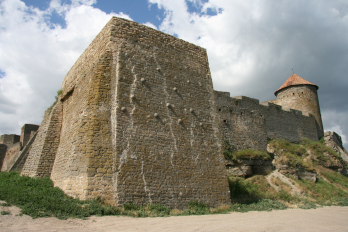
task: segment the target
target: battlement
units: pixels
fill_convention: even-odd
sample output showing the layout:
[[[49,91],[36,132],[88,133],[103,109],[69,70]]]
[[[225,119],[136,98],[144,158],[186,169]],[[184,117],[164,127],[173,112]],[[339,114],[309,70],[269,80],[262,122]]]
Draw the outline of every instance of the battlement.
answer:
[[[20,136],[15,134],[5,134],[0,136],[0,144],[11,145],[12,145],[19,142],[20,140]]]
[[[244,96],[235,96],[233,97],[232,98],[232,99],[236,99],[235,104],[241,104],[243,107],[243,105],[247,105],[251,104],[253,105],[257,105],[259,104],[259,100],[257,99],[252,98]]]
[[[233,118],[239,124],[249,128],[253,132],[248,134],[249,141],[263,141],[263,138],[259,137],[255,138],[255,135],[263,134],[265,139],[282,138],[294,142],[300,142],[301,138],[305,137],[317,141],[319,136],[316,128],[315,117],[311,114],[307,116],[301,111],[293,109],[285,109],[280,105],[273,103],[274,101],[268,101],[260,103],[258,99],[251,98],[243,96],[230,97],[227,93],[215,91],[215,95],[218,111],[220,118],[223,122],[228,122],[227,118]],[[238,125],[232,123],[229,128],[224,128],[225,131],[222,134],[223,139],[227,139],[239,149],[255,148],[255,147],[245,143],[247,132],[243,130],[245,136],[238,138],[234,136],[230,137],[237,131],[241,131]],[[262,150],[266,150],[266,143],[260,143],[260,146],[256,147],[257,149]],[[250,122],[254,123],[265,124],[258,127],[251,128]],[[264,121],[260,121],[260,117]]]

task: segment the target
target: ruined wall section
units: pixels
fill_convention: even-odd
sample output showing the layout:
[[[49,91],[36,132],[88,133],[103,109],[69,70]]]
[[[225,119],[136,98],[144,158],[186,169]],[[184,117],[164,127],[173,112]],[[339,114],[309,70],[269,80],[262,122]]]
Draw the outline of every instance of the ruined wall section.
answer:
[[[10,145],[7,146],[7,148],[6,152],[5,157],[3,160],[2,166],[1,167],[1,171],[9,171],[10,168],[17,159],[19,157],[21,148],[22,148],[20,142],[17,142],[17,143]]]
[[[267,144],[267,136],[265,119],[261,112],[258,110],[259,104],[258,100],[250,98],[240,97],[231,98],[229,92],[223,92],[215,91],[216,102],[218,106],[217,109],[220,116],[219,123],[223,140],[228,140],[229,144],[233,146],[234,149],[239,150],[247,149],[266,150]]]
[[[331,131],[327,131],[324,133],[324,137],[325,145],[332,149],[339,154],[344,161],[348,163],[348,153],[343,146],[341,136],[336,133],[336,132]]]
[[[32,143],[34,142],[37,134],[37,131],[31,131],[30,133],[31,135],[25,146],[20,152],[18,157],[9,169],[8,171],[12,171],[21,172],[28,156],[31,148]]]
[[[38,130],[39,126],[34,124],[25,124],[21,129],[21,133],[20,140],[22,147],[25,147],[27,143],[30,139],[32,135],[32,132],[36,133],[35,132]]]
[[[0,170],[2,169],[3,161],[4,161],[7,149],[7,145],[3,144],[0,144]]]
[[[27,158],[21,173],[21,175],[26,175],[32,177],[41,177],[50,176],[53,164],[55,159],[56,153],[59,143],[61,125],[62,117],[62,105],[59,100],[53,107],[50,112],[48,109],[45,113],[44,118],[40,126],[35,140],[31,146],[31,148],[28,152]]]
[[[11,134],[5,134],[0,136],[0,144],[11,145],[12,145],[19,142],[20,141],[20,137],[19,135]]]

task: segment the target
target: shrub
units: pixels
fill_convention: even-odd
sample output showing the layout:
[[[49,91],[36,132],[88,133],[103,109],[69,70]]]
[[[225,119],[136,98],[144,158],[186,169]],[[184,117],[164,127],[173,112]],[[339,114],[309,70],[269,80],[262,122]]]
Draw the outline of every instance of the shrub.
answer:
[[[269,160],[272,158],[271,157],[267,152],[263,151],[255,150],[251,149],[247,149],[239,151],[236,151],[233,145],[229,145],[231,144],[226,140],[224,140],[223,145],[223,152],[225,159],[229,160],[246,159],[256,159]]]

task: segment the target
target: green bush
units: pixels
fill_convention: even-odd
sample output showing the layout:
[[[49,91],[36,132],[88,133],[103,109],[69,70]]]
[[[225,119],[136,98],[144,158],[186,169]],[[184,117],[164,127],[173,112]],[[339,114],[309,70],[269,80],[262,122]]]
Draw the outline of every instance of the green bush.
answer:
[[[21,176],[17,173],[8,173],[0,172],[0,200],[3,200],[12,205],[18,206],[22,209],[22,213],[29,215],[34,218],[41,217],[47,217],[54,216],[61,219],[65,219],[69,217],[78,218],[84,218],[93,215],[116,215],[121,211],[114,207],[102,205],[96,200],[88,201],[81,201],[65,195],[63,191],[58,188],[54,188],[52,181],[48,178],[32,178],[25,176]]]
[[[233,145],[229,145],[231,144],[226,140],[224,140],[223,145],[223,152],[225,159],[229,160],[246,159],[254,159],[269,160],[272,158],[271,157],[267,152],[263,151],[255,150],[251,149],[247,149],[239,151],[236,151]]]
[[[55,101],[48,109],[48,110],[50,113],[56,103],[58,102],[58,97],[62,94],[62,90],[58,90],[57,92],[57,96],[55,96]]]
[[[269,199],[261,199],[256,202],[255,202],[248,204],[235,204],[231,205],[230,209],[233,211],[239,212],[258,211],[264,211],[279,210],[283,210],[288,208],[286,205],[281,202]]]

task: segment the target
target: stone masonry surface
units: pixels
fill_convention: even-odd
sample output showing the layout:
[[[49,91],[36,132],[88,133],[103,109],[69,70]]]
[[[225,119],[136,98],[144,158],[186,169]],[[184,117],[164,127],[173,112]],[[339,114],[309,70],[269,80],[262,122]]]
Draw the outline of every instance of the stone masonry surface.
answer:
[[[0,136],[0,144],[11,145],[16,143],[20,141],[20,137],[19,135],[11,134],[5,134]]]
[[[26,145],[30,138],[31,134],[31,132],[33,132],[37,131],[39,127],[38,125],[30,124],[26,124],[21,128],[21,132],[20,141],[22,146],[24,147]]]
[[[150,203],[160,203],[171,207],[184,208],[191,200],[197,200],[212,206],[229,204],[229,190],[222,149],[223,140],[227,140],[236,150],[249,149],[266,150],[268,139],[281,138],[294,142],[299,142],[303,136],[315,141],[322,137],[322,126],[317,92],[305,86],[288,87],[278,92],[277,99],[259,104],[258,100],[242,96],[231,98],[229,93],[214,91],[208,61],[206,50],[202,48],[132,21],[113,17],[82,54],[67,74],[62,85],[62,93],[53,107],[45,112],[44,118],[40,126],[26,124],[22,129],[21,136],[3,135],[0,139],[0,168],[5,169],[22,169],[21,175],[36,177],[50,176],[55,185],[69,195],[83,199],[104,198],[106,202],[115,205],[121,205],[129,201],[139,204]],[[266,173],[272,170],[260,169],[258,163],[248,164],[250,173]],[[295,99],[294,93],[302,95]],[[289,88],[292,92],[286,94]]]
[[[171,207],[184,208],[190,200],[198,200],[213,206],[229,203],[229,191],[221,148],[221,139],[217,122],[217,116],[213,89],[206,51],[199,47],[158,31],[128,20],[112,18],[78,60],[66,76],[62,86],[62,93],[57,104],[45,117],[21,174],[33,176],[50,175],[55,184],[70,195],[85,199],[101,196],[108,202],[117,205],[130,201],[138,204],[149,203],[160,203]],[[52,172],[38,171],[41,163],[49,162],[54,159]],[[60,135],[57,148],[46,150],[53,134]],[[61,126],[55,126],[53,130],[49,128],[55,113]],[[51,152],[50,159],[43,158]]]
[[[309,116],[310,113],[315,117],[318,125],[318,135],[320,138],[323,137],[323,129],[321,116],[319,102],[317,92],[317,87],[310,85],[299,85],[297,86],[291,86],[283,89],[277,92],[277,100],[276,104],[281,105],[285,110],[293,109],[297,110],[302,111],[303,115]]]
[[[9,170],[13,163],[17,160],[19,153],[21,149],[21,145],[19,142],[12,145],[9,145],[7,148],[5,158],[4,156],[3,162],[1,167],[1,171],[9,171]]]
[[[318,135],[315,117],[312,115],[307,116],[303,115],[301,111],[291,109],[283,110],[282,106],[268,102],[261,104],[260,105],[258,100],[242,96],[231,98],[228,92],[223,92],[215,91],[215,96],[219,114],[220,116],[220,124],[222,124],[220,132],[223,140],[228,140],[230,144],[234,146],[236,150],[249,149],[266,150],[267,146],[267,140],[278,138],[285,139],[289,141],[299,143],[303,137],[316,141],[318,140]]]

